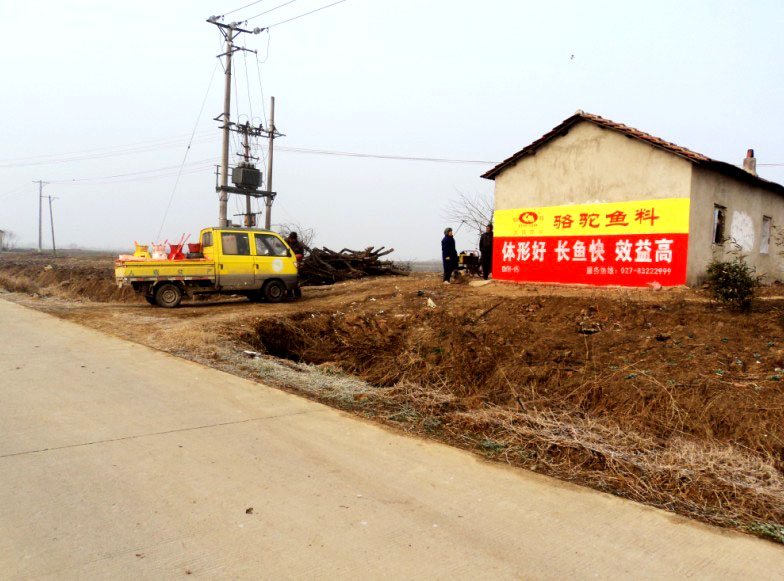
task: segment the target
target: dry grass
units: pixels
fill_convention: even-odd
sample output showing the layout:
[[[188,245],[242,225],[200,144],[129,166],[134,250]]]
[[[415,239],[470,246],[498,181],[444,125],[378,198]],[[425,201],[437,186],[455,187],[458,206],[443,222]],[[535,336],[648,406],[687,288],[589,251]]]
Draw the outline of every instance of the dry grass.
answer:
[[[11,274],[0,271],[0,288],[10,292],[26,293],[28,294],[39,293],[39,286],[28,277],[23,275]]]
[[[99,302],[138,302],[142,300],[129,288],[119,289],[115,283],[113,273],[113,263],[110,259],[99,261],[97,266],[93,260],[83,262],[62,258],[56,258],[45,256],[28,257],[23,260],[7,259],[0,260],[0,288],[8,291],[73,300],[87,300]]]
[[[447,422],[452,434],[483,433],[486,442],[492,442],[508,461],[527,466],[568,480],[587,483],[599,489],[612,491],[632,499],[687,514],[724,526],[750,525],[761,522],[771,525],[784,522],[784,477],[776,467],[774,458],[731,445],[679,436],[664,442],[591,419],[563,413],[532,411],[513,412],[498,408],[454,414]]]
[[[149,337],[149,344],[156,348],[174,353],[190,352],[205,355],[215,353],[227,344],[228,338],[220,329],[200,327],[174,320],[171,325],[153,332]]]
[[[257,349],[298,362],[335,366],[377,387],[363,398],[363,412],[468,447],[486,455],[717,524],[746,530],[784,541],[784,390],[774,374],[783,357],[778,345],[783,338],[780,313],[764,312],[743,319],[705,304],[649,305],[541,297],[527,300],[490,301],[467,308],[424,309],[419,306],[372,313],[301,313],[288,318],[271,318],[258,321],[255,331],[241,336]]]

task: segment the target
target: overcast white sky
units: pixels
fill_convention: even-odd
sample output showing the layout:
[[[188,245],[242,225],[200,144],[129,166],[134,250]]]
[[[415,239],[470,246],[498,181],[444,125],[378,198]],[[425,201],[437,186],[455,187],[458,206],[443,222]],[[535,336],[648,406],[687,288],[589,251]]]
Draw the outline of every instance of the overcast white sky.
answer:
[[[236,54],[234,111],[262,118],[262,96],[276,95],[276,125],[287,137],[276,140],[273,223],[295,222],[316,229],[318,244],[335,247],[395,246],[397,259],[438,258],[446,205],[458,192],[492,192],[492,182],[478,178],[491,165],[389,160],[297,153],[283,148],[305,148],[390,155],[501,161],[580,109],[622,122],[723,161],[740,163],[747,147],[755,147],[758,163],[784,163],[782,132],[784,4],[777,1],[648,2],[397,0],[350,0],[244,40],[259,56]],[[218,204],[212,165],[220,162],[220,135],[214,118],[222,111],[223,77],[219,69],[207,91],[221,47],[216,28],[204,19],[239,7],[251,0],[16,2],[0,2],[3,85],[0,94],[0,229],[16,232],[23,246],[36,246],[38,221],[37,179],[52,182],[43,192],[59,198],[54,201],[58,245],[120,249],[156,238],[173,191],[174,197],[160,238],[173,238],[217,223]],[[299,0],[249,22],[248,26],[267,26],[327,4],[335,0]],[[288,0],[265,0],[225,18],[241,20],[282,4]],[[175,192],[175,178],[194,127],[197,135]],[[760,176],[784,182],[784,167],[760,167]],[[460,250],[477,243],[464,227],[456,234]],[[232,195],[229,214],[242,212],[240,199]],[[206,94],[206,107],[195,124]]]

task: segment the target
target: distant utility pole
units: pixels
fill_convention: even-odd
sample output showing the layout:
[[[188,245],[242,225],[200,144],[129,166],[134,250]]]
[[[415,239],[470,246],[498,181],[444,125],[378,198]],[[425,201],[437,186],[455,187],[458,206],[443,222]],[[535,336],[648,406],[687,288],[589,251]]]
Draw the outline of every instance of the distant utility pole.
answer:
[[[275,97],[272,95],[270,109],[270,120],[268,128],[268,163],[266,181],[266,192],[272,192],[273,151],[273,143],[276,136],[277,138],[274,118],[275,110]],[[265,199],[265,229],[270,231],[271,225],[271,210],[273,199],[273,195],[268,195]]]
[[[53,253],[55,257],[56,255],[55,235],[53,219],[52,204],[53,199],[57,199],[58,198],[50,196],[47,196],[49,203],[50,221],[51,227],[52,243]]]
[[[36,181],[33,181],[33,183],[39,183],[39,217],[38,248],[38,252],[41,253],[42,251],[42,230],[43,194],[42,195],[43,186],[49,183],[40,180]]]
[[[231,128],[230,117],[230,106],[232,63],[232,53],[238,50],[248,50],[234,46],[234,39],[241,33],[259,34],[263,29],[257,28],[250,30],[239,28],[239,23],[235,22],[224,24],[219,21],[219,17],[213,16],[206,21],[217,26],[224,36],[226,43],[226,49],[224,55],[226,57],[225,70],[224,110],[221,117],[223,124],[222,160],[219,193],[219,227],[228,227],[227,209],[228,195],[229,133]]]

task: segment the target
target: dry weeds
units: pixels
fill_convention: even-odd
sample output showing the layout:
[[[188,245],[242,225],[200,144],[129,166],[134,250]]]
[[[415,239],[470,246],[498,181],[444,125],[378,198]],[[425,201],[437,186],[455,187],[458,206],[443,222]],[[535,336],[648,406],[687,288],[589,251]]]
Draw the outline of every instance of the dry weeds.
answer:
[[[244,340],[271,355],[299,362],[335,366],[376,386],[362,408],[399,425],[451,441],[493,457],[714,523],[743,529],[784,541],[784,388],[775,373],[782,361],[782,323],[778,305],[749,317],[721,311],[709,304],[678,303],[646,305],[634,302],[540,297],[526,300],[487,300],[428,309],[417,298],[389,310],[355,313],[313,312],[259,320],[254,333],[243,333]]]

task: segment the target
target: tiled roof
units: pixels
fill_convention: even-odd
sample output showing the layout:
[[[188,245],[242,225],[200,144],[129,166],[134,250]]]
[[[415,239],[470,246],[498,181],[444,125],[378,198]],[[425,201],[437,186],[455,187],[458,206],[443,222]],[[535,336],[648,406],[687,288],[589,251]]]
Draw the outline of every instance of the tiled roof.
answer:
[[[492,179],[527,155],[532,154],[541,146],[564,133],[570,127],[580,122],[585,121],[615,131],[657,147],[708,168],[764,188],[784,193],[784,186],[750,174],[741,168],[731,164],[712,159],[704,155],[667,141],[634,128],[599,116],[578,110],[575,114],[568,118],[541,137],[482,175],[483,178]]]

